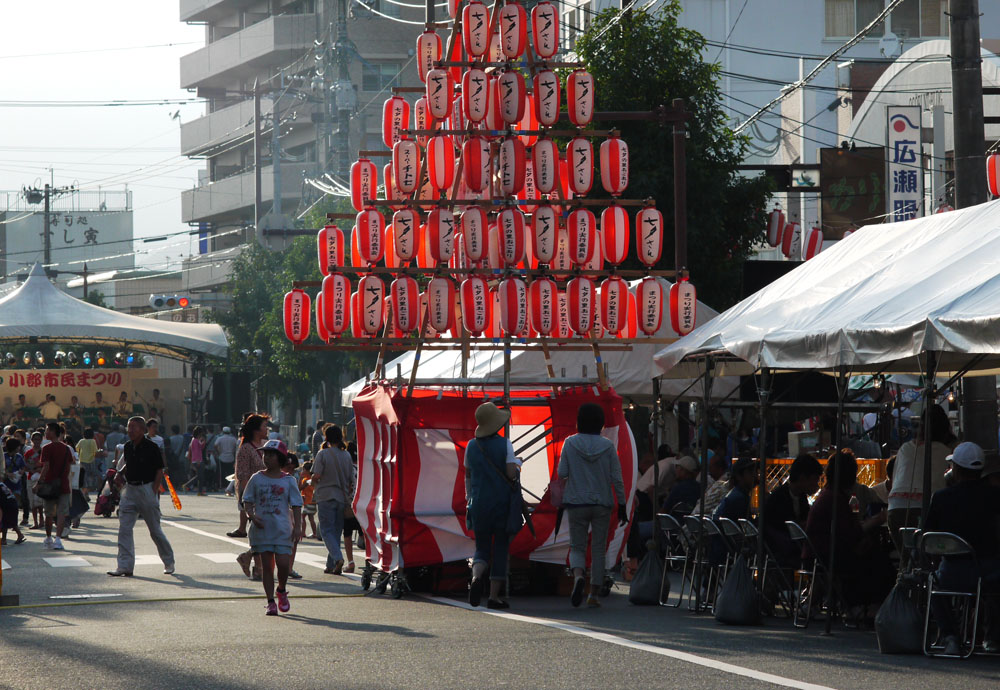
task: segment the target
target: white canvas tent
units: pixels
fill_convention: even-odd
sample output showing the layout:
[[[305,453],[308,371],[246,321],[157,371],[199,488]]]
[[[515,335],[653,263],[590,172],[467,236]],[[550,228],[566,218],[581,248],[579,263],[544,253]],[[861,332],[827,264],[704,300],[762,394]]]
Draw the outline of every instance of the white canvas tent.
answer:
[[[653,365],[653,356],[660,346],[637,344],[629,351],[601,351],[601,358],[608,366],[608,381],[619,395],[637,400],[652,396],[652,379],[658,374]],[[457,348],[452,351],[423,351],[420,356],[417,378],[440,380],[443,384],[462,375],[462,352]],[[596,377],[596,366],[591,352],[560,352],[558,345],[550,349],[551,363],[556,376],[569,378]],[[472,351],[467,364],[467,378],[480,380],[486,385],[502,385],[504,360],[502,351]],[[541,352],[514,351],[511,355],[511,383],[545,381],[548,375],[544,358]],[[684,392],[692,381],[664,381],[660,392],[667,398],[684,393],[687,398],[700,399],[702,394],[700,381]],[[411,350],[388,362],[385,367],[386,377],[395,378],[398,371],[404,379],[408,378],[417,354]],[[730,393],[739,383],[738,379],[717,380],[713,386],[713,395],[721,397]],[[342,390],[342,405],[347,407],[364,386],[365,380],[361,379]],[[699,301],[696,324],[704,324],[716,317],[717,312]],[[673,330],[665,313],[665,317],[656,338],[679,337]],[[672,284],[662,280],[666,294]]]
[[[847,366],[852,374],[867,372],[922,373],[921,353],[938,351],[938,374],[951,375],[971,365],[972,373],[990,374],[1000,370],[1000,200],[965,209],[898,223],[866,226],[656,354],[656,368],[667,377],[686,378],[705,372],[699,356],[713,354],[716,375],[749,374],[759,369],[832,370]]]
[[[61,291],[49,281],[41,265],[36,263],[25,282],[0,300],[0,341],[19,342],[27,341],[69,343],[75,340],[117,347],[126,345],[131,350],[185,359],[193,353],[223,358],[227,356],[228,342],[221,327],[214,324],[192,324],[150,319],[109,310],[75,298]]]

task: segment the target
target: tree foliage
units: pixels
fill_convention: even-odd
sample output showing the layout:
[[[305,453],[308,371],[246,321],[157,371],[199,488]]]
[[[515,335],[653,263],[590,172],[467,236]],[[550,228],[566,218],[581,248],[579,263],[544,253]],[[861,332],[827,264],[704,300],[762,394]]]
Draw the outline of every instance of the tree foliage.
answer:
[[[698,32],[679,26],[680,2],[667,0],[656,15],[639,11],[619,18],[620,10],[607,10],[598,15],[587,31],[577,40],[576,50],[597,81],[596,105],[598,110],[648,111],[681,97],[691,114],[686,142],[688,230],[688,268],[702,300],[718,309],[728,307],[738,299],[742,264],[763,235],[766,224],[763,209],[772,187],[764,177],[747,178],[738,174],[737,167],[745,154],[746,140],[730,131],[721,102],[717,65],[702,61],[706,41]],[[630,184],[625,196],[632,198],[654,197],[669,229],[673,224],[673,154],[672,127],[646,121],[599,122],[600,127],[617,126],[630,148]],[[660,269],[674,267],[672,234],[667,234]]]

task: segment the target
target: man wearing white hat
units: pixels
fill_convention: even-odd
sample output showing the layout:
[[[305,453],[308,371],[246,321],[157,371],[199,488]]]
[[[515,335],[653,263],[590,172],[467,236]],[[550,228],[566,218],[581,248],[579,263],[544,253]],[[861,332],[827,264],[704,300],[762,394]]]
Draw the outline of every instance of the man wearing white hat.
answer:
[[[1000,536],[997,532],[997,525],[1000,518],[1000,489],[980,480],[985,461],[983,449],[973,442],[963,442],[946,458],[956,481],[954,485],[940,490],[933,495],[924,530],[953,533],[965,540],[975,552],[975,558],[958,556],[943,558],[936,575],[942,588],[956,591],[975,591],[975,578],[982,577],[984,594],[993,590],[1000,582]],[[934,597],[932,612],[946,643],[945,654],[958,656],[961,652],[958,631],[952,610],[945,597]],[[983,597],[988,627],[986,645],[995,652],[1000,646],[1000,608],[995,597]]]

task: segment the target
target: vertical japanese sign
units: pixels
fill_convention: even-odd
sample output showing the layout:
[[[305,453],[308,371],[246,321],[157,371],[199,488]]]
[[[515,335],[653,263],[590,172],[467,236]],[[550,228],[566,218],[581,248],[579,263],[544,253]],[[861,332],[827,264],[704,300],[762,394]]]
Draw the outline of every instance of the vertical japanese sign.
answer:
[[[923,214],[923,183],[921,149],[921,106],[887,106],[888,173],[887,180],[887,208],[889,220],[893,222],[913,219]]]

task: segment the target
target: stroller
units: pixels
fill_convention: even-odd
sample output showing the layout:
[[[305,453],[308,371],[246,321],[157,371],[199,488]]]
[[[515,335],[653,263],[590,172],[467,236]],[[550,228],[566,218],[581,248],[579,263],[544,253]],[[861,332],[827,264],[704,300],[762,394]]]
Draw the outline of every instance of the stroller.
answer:
[[[112,516],[119,504],[120,500],[120,491],[115,484],[115,479],[117,472],[113,467],[106,471],[105,476],[99,491],[99,496],[95,504],[94,513],[96,515],[108,518]]]

